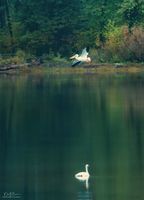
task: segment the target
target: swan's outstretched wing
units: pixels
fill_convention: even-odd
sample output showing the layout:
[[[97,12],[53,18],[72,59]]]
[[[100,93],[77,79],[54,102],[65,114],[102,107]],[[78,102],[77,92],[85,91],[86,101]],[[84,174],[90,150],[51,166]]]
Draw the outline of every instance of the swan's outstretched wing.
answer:
[[[81,55],[79,56],[83,57],[87,57],[88,55],[87,49],[85,47],[82,51]]]
[[[74,60],[72,64],[72,68],[73,67],[81,63],[81,62],[82,61]]]

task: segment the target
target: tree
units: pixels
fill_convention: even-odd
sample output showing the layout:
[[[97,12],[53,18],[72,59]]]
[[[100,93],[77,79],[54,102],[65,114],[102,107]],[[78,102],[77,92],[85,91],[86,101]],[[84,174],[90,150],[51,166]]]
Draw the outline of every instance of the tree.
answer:
[[[97,46],[103,46],[105,42],[105,31],[107,24],[110,19],[115,19],[115,17],[116,11],[120,3],[119,0],[115,0],[115,2],[114,2],[111,0],[100,0],[94,1],[96,0],[92,0],[86,1],[88,0],[83,0],[85,7],[84,12],[85,10],[85,16],[86,16],[89,23],[88,24],[89,28],[93,31],[91,31],[92,34],[95,33],[95,37],[97,37],[97,42]]]
[[[2,28],[6,28],[7,26],[10,35],[11,41],[11,49],[13,52],[13,35],[12,26],[12,22],[10,14],[10,8],[8,0],[0,0],[0,27]]]
[[[70,48],[73,43],[74,45],[74,33],[75,29],[77,29],[79,25],[79,21],[81,2],[80,0],[46,0],[42,1],[36,0],[25,0],[17,2],[13,0],[15,3],[14,9],[16,14],[15,17],[15,21],[19,21],[21,25],[22,33],[20,40],[20,47],[29,49],[30,45],[35,45],[36,51],[33,53],[40,54],[52,51],[55,53],[60,53],[66,56],[70,52]],[[41,41],[44,40],[44,42]]]
[[[120,12],[122,16],[123,22],[127,23],[128,27],[129,27],[129,31],[131,31],[131,28],[135,25],[136,25],[144,20],[144,1],[142,0],[124,0],[119,11]]]

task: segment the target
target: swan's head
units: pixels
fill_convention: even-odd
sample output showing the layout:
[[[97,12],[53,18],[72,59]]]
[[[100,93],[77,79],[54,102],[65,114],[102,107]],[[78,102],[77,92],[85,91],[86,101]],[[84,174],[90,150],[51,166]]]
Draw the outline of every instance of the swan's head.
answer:
[[[89,164],[86,164],[85,167],[89,167]]]

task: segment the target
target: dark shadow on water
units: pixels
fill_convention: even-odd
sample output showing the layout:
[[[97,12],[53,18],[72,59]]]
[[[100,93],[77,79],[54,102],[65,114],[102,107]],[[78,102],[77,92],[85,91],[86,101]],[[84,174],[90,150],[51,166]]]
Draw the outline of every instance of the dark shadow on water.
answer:
[[[61,200],[70,199],[92,199],[103,200],[107,199],[134,200],[143,200],[144,192],[143,188],[144,182],[144,122],[144,77],[138,78],[135,76],[65,76],[49,76],[22,76],[0,78],[0,197],[5,192],[13,192],[22,194],[22,199],[57,199]],[[83,185],[74,180],[73,176],[78,169],[82,169],[85,163],[89,163],[91,176],[89,190]]]

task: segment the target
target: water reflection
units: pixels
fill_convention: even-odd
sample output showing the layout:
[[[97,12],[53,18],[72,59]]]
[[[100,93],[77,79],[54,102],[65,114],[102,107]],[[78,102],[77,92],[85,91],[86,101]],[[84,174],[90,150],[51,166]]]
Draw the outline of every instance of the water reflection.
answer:
[[[87,178],[87,179],[83,181],[79,181],[84,187],[80,189],[80,190],[77,194],[77,200],[93,200],[93,196],[91,191],[89,189],[89,178]]]
[[[84,191],[82,192],[78,192],[77,199],[78,200],[93,200],[92,193],[88,191]]]
[[[85,181],[86,187],[87,191],[89,188],[89,178]]]
[[[89,189],[89,177],[84,180],[79,180],[79,182],[80,182],[84,185],[87,190]]]
[[[144,77],[138,78],[136,76],[121,76],[85,76],[73,76],[55,77],[39,76],[9,77],[0,79],[0,180],[0,193],[13,191],[22,194],[24,199],[56,199],[63,200],[67,199],[72,200],[76,198],[92,198],[92,193],[96,200],[112,199],[135,200],[143,200],[144,192],[143,188],[144,182],[144,100]],[[79,188],[80,184],[73,180],[74,169],[80,169],[81,164],[89,162],[91,168],[91,172],[97,180],[90,179],[90,187],[85,182],[82,189]]]

